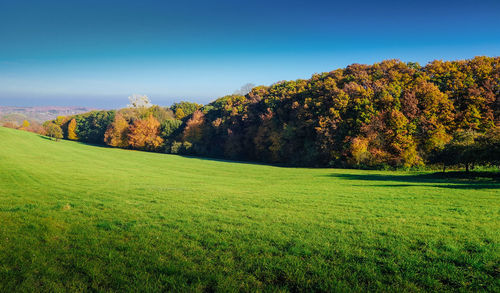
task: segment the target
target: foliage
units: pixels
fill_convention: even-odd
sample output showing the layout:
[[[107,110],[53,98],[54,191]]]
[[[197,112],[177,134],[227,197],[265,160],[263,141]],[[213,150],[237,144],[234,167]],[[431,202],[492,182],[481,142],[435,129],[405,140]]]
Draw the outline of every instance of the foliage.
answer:
[[[9,121],[3,123],[3,127],[17,129],[18,127],[16,123]]]
[[[49,123],[46,127],[46,135],[49,137],[53,138],[57,141],[63,138],[63,132],[60,126],[54,123]]]
[[[115,115],[115,110],[111,111],[93,111],[86,113],[73,116],[76,121],[77,126],[76,129],[76,134],[81,141],[100,144],[104,144],[104,135],[108,127],[114,119]]]
[[[180,120],[194,113],[196,110],[200,109],[203,105],[191,102],[181,101],[183,102],[175,103],[169,108],[175,113],[175,118]]]
[[[205,106],[187,102],[175,103],[168,109],[157,106],[128,108],[119,110],[129,125],[152,116],[161,123],[160,134],[164,145],[157,151],[183,150],[173,142],[190,143],[189,153],[203,156],[277,163],[298,166],[402,167],[417,168],[429,163],[436,162],[440,152],[448,145],[457,151],[461,148],[463,153],[471,154],[476,145],[457,145],[457,135],[469,131],[477,132],[478,138],[483,137],[500,124],[500,57],[477,57],[473,59],[447,62],[434,61],[424,66],[414,63],[406,63],[396,60],[388,60],[371,65],[353,64],[345,68],[314,75],[308,80],[282,81],[269,86],[256,86],[245,95],[235,94],[222,97]],[[109,119],[104,117],[84,123],[77,118],[77,133],[82,141],[102,143],[105,130],[113,120],[111,113]],[[482,157],[481,164],[493,164],[498,154],[490,152]],[[474,158],[465,159],[465,154],[461,162],[466,168],[480,162]],[[88,125],[102,125],[94,128]]]
[[[65,116],[57,116],[57,118],[52,122],[55,124],[61,127],[65,122],[66,120],[67,122],[67,117]]]
[[[500,165],[500,127],[495,127],[486,134],[481,134],[473,130],[460,131],[456,133],[453,139],[441,149],[433,154],[430,159],[432,163],[442,164],[444,169],[448,166],[464,165],[467,172],[476,165],[486,165],[491,164],[496,165]]]
[[[162,144],[164,140],[159,136],[159,130],[160,124],[151,114],[148,118],[144,119],[136,120],[133,124],[129,126],[129,131],[128,138],[130,146],[142,150],[154,151],[159,149]]]
[[[108,145],[116,147],[126,148],[129,144],[128,140],[129,130],[129,124],[120,113],[115,116],[114,121],[110,124],[104,135],[104,142]]]
[[[22,129],[27,129],[31,126],[30,125],[29,121],[25,120],[24,120],[22,124]]]
[[[152,105],[154,106],[149,107],[145,114],[142,118],[146,118],[150,115],[151,115],[161,123],[159,124],[161,124],[168,120],[174,119],[174,115],[171,109],[163,107],[161,107],[157,105]]]
[[[75,118],[71,119],[68,125],[67,130],[67,138],[70,140],[78,140],[78,136],[76,134],[76,130],[77,124]]]
[[[170,120],[166,120],[161,124],[160,131],[160,136],[166,140],[167,139],[171,137],[175,137],[178,133],[178,131],[182,124],[182,120],[172,119],[168,119]]]

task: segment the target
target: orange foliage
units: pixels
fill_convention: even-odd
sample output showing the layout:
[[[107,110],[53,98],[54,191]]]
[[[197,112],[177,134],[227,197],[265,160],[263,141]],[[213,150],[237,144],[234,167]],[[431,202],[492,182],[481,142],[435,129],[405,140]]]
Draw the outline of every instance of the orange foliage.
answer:
[[[159,130],[160,124],[151,114],[147,119],[136,120],[129,128],[129,133],[128,135],[129,145],[135,148],[143,150],[153,151],[158,149],[162,144],[164,140],[159,136]]]
[[[201,140],[203,132],[204,116],[204,115],[201,111],[197,110],[192,114],[192,117],[187,121],[185,131],[184,129],[183,139],[187,141],[193,142],[197,142]]]
[[[111,146],[124,148],[129,145],[128,139],[129,131],[129,125],[127,121],[121,114],[116,114],[114,121],[110,125],[106,131],[104,137],[105,143]]]

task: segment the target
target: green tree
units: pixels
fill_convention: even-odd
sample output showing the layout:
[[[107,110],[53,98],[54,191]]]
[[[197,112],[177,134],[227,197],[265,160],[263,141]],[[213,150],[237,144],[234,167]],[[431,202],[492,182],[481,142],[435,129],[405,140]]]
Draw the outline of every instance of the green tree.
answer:
[[[172,138],[177,134],[178,134],[180,126],[182,125],[182,121],[181,120],[173,119],[168,119],[170,120],[166,120],[161,124],[160,131],[160,135],[163,139],[168,140],[166,139]]]
[[[195,103],[190,102],[182,101],[183,102],[175,103],[170,107],[173,112],[174,112],[176,117],[175,118],[180,120],[194,113],[194,112],[202,107],[202,105]]]

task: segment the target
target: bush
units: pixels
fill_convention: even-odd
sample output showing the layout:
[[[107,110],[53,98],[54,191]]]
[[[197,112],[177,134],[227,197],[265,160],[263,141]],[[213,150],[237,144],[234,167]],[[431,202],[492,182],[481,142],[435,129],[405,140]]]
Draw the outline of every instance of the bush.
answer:
[[[175,141],[171,144],[170,149],[170,153],[173,154],[178,154],[181,150],[182,146],[182,142],[179,142]]]

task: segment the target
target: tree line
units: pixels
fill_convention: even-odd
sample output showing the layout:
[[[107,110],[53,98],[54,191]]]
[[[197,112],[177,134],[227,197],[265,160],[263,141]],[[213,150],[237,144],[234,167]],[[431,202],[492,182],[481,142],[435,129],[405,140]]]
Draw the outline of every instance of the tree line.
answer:
[[[126,108],[115,111],[94,111],[46,122],[46,126],[54,124],[60,127],[64,138],[119,147],[159,152],[195,155],[241,160],[248,160],[299,166],[331,166],[338,167],[359,166],[375,168],[383,166],[408,167],[428,164],[463,165],[467,168],[480,164],[499,164],[500,92],[500,57],[477,57],[469,60],[449,61],[433,61],[422,67],[417,63],[406,63],[396,60],[388,60],[371,65],[353,64],[345,68],[314,75],[309,79],[278,82],[270,86],[256,86],[245,95],[235,94],[219,98],[207,105],[185,102],[177,103],[169,107],[162,107],[138,100]]]

